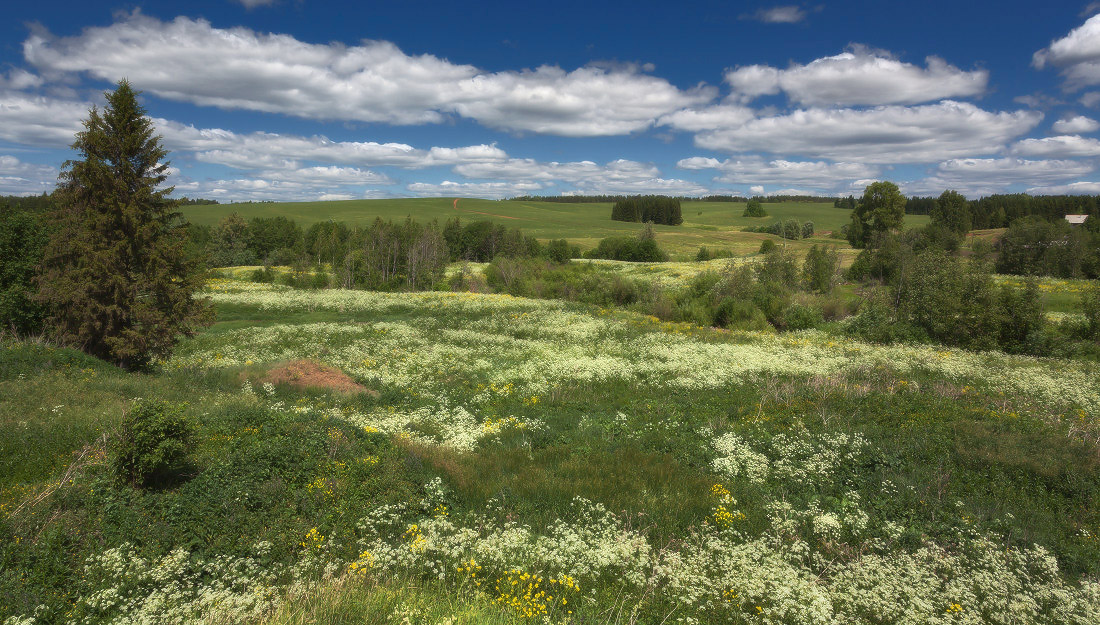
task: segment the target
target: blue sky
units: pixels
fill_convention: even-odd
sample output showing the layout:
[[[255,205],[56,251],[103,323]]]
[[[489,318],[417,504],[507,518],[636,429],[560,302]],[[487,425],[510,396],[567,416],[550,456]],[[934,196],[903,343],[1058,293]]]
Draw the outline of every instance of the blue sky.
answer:
[[[857,194],[871,180],[893,180],[909,194],[930,195],[952,188],[972,197],[999,192],[1100,194],[1100,3],[948,2],[899,3],[555,2],[532,7],[513,2],[324,3],[307,0],[236,0],[121,4],[43,1],[4,8],[0,34],[0,194],[33,194],[52,188],[81,120],[118,79],[132,81],[169,149],[177,195],[233,200],[301,200],[442,195],[498,198],[524,194]]]

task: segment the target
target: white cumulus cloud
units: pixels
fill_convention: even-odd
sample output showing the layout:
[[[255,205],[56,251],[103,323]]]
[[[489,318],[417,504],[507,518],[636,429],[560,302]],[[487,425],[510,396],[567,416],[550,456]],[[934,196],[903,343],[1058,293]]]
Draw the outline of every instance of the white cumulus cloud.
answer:
[[[1049,66],[1061,68],[1061,73],[1065,81],[1064,88],[1071,91],[1084,87],[1100,84],[1100,15],[1095,15],[1073,30],[1064,37],[1053,41],[1049,46],[1034,53],[1032,63],[1036,69],[1043,69]]]
[[[742,16],[742,19],[751,19],[767,23],[797,23],[803,21],[806,17],[806,12],[800,7],[796,5],[783,5],[759,9],[755,12],[747,15]]]
[[[777,116],[756,118],[738,126],[701,132],[694,138],[698,147],[728,152],[761,152],[850,161],[878,163],[916,163],[1000,152],[1007,142],[1031,130],[1041,121],[1043,115],[1037,111],[989,112],[968,103],[945,101],[939,103],[912,107],[886,106],[869,109],[808,109]]]
[[[493,128],[570,136],[600,136],[624,134],[648,128],[663,114],[711,100],[715,89],[703,87],[685,91],[634,66],[584,67],[569,71],[549,65],[522,71],[489,72],[427,54],[410,56],[388,41],[364,41],[357,45],[305,43],[286,34],[264,34],[245,28],[218,29],[205,20],[182,17],[166,22],[134,12],[109,26],[87,28],[78,36],[59,38],[39,29],[23,43],[24,57],[44,74],[85,73],[111,82],[124,78],[159,96],[206,106],[284,114],[314,119],[409,124],[440,123],[452,114],[467,117]]]
[[[834,188],[854,180],[872,177],[878,173],[878,168],[864,163],[843,162],[835,163],[820,161],[791,161],[782,159],[768,160],[756,156],[739,159],[729,159],[722,161],[713,158],[695,157],[683,159],[676,166],[687,170],[715,169],[722,173],[714,180],[731,183],[761,185],[805,185],[817,188]]]
[[[1034,195],[1100,195],[1100,182],[1086,181],[1079,181],[1063,185],[1043,186],[1034,187],[1027,189],[1027,192]]]
[[[44,192],[50,192],[56,184],[59,171],[51,166],[24,162],[15,156],[7,155],[0,155],[0,195],[38,195]]]
[[[535,194],[544,189],[544,185],[537,182],[457,182],[446,180],[440,183],[433,183],[417,182],[408,184],[406,188],[413,193],[420,196],[435,196],[479,197],[493,199],[499,199],[530,194]]]
[[[1100,143],[1097,139],[1082,137],[1078,135],[1063,135],[1036,139],[1032,138],[1021,140],[1012,147],[1011,152],[1018,155],[1051,158],[1100,157]]]
[[[952,98],[977,96],[985,92],[989,73],[985,70],[964,71],[937,57],[928,57],[924,68],[892,58],[884,53],[857,46],[848,52],[815,60],[807,64],[793,64],[785,70],[763,65],[751,65],[730,70],[724,78],[738,96],[747,101],[758,96],[784,92],[791,101],[807,106],[909,104]]]
[[[1056,121],[1051,128],[1060,135],[1069,135],[1094,132],[1100,128],[1100,123],[1089,117],[1077,115]]]

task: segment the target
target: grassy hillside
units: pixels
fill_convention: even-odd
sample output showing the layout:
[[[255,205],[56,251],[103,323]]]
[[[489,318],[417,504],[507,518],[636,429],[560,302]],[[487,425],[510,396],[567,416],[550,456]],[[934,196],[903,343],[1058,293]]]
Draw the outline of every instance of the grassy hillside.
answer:
[[[75,352],[31,343],[0,344],[0,619],[37,613],[39,622],[117,622],[424,623],[662,623],[1093,623],[1100,617],[1100,373],[1095,364],[918,346],[876,346],[818,333],[729,333],[567,303],[464,293],[391,294],[356,291],[303,291],[226,280],[210,284],[219,322],[181,346],[158,373],[126,374]],[[114,480],[109,463],[119,422],[139,398],[183,402],[196,441],[188,471],[168,487],[141,490]]]
[[[610,220],[611,203],[578,204],[460,199],[457,212],[453,206],[453,198],[417,198],[408,199],[214,205],[184,207],[184,215],[193,223],[213,225],[226,215],[236,211],[246,218],[284,216],[306,225],[330,219],[365,225],[377,218],[400,220],[409,216],[422,221],[438,220],[442,222],[458,216],[465,220],[487,219],[521,229],[527,234],[543,239],[565,238],[585,249],[593,247],[604,237],[636,233],[641,225]],[[719,202],[684,202],[682,206],[684,222],[681,226],[655,226],[659,243],[679,258],[691,258],[702,244],[712,248],[729,249],[741,255],[755,250],[767,235],[740,232],[744,227],[765,225],[775,220],[792,218],[801,221],[813,221],[818,232],[838,230],[849,221],[850,211],[835,208],[829,203],[774,203],[764,204],[769,216],[764,218],[741,218],[744,204]],[[911,215],[906,218],[907,225],[927,224],[927,216]],[[794,242],[795,247],[809,246],[807,242]]]

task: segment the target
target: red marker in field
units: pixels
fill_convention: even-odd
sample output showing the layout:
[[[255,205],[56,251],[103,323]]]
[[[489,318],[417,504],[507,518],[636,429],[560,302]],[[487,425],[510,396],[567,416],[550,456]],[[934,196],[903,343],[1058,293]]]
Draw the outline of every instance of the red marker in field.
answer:
[[[457,197],[454,201],[453,206],[456,211],[457,209],[457,204],[458,200]]]

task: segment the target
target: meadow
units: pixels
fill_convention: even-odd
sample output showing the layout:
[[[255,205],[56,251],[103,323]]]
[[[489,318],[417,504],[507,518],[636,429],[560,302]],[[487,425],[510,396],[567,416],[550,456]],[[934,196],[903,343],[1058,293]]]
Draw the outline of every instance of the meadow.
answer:
[[[567,203],[488,200],[461,198],[456,212],[452,198],[411,198],[405,199],[211,205],[185,206],[182,211],[188,220],[199,225],[215,225],[226,215],[237,211],[243,218],[284,216],[306,227],[316,222],[330,220],[366,226],[377,218],[400,221],[409,216],[421,222],[436,220],[443,223],[457,216],[464,221],[487,219],[506,226],[520,228],[525,234],[544,240],[564,238],[586,250],[594,248],[600,239],[611,236],[634,235],[640,230],[641,224],[611,221],[611,203]],[[683,202],[682,207],[684,222],[681,226],[654,226],[659,244],[677,260],[691,260],[701,246],[732,251],[736,255],[754,252],[768,235],[741,231],[745,228],[766,225],[776,220],[795,219],[801,222],[813,221],[818,233],[837,231],[850,220],[850,211],[833,207],[831,203],[784,202],[764,204],[769,216],[762,218],[743,218],[744,203],[716,202]],[[826,239],[820,234],[816,240],[792,241],[789,245],[800,250]],[[917,226],[928,223],[928,216],[907,215],[906,225]]]
[[[599,307],[490,294],[306,290],[221,278],[207,284],[219,321],[180,347],[152,373],[126,373],[76,352],[33,341],[5,341],[0,348],[0,611],[1,623],[261,622],[266,623],[1096,623],[1100,617],[1100,372],[1095,362],[971,352],[932,345],[874,345],[820,332],[727,332]],[[125,412],[151,399],[181,405],[195,432],[190,468],[178,483],[144,490],[117,481],[109,469],[114,435]],[[683,280],[690,266],[607,266]],[[323,375],[297,374],[287,363],[313,363]],[[1051,281],[1051,293],[1077,288]]]

